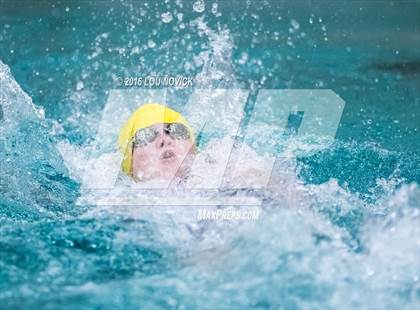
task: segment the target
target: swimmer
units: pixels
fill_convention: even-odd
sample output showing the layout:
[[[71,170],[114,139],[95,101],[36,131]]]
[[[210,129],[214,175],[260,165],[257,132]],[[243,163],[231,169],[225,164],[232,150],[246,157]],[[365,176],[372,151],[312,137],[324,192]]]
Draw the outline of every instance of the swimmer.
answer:
[[[166,106],[155,103],[149,103],[143,105],[134,112],[120,130],[118,143],[123,156],[121,167],[122,172],[136,182],[142,182],[157,179],[169,181],[175,180],[182,182],[187,180],[191,174],[191,167],[198,154],[194,133],[188,121],[178,112]],[[231,181],[238,186],[248,187],[257,184],[265,184],[268,172],[254,167],[249,161],[247,165],[241,166],[237,177]],[[212,171],[216,168],[213,163],[218,160],[214,159],[209,163],[201,162],[201,175],[206,175],[206,171]],[[252,157],[258,157],[254,153]],[[218,143],[224,144],[223,140]]]
[[[123,155],[121,170],[136,182],[154,179],[172,180],[174,178],[184,179],[187,178],[189,168],[196,152],[195,140],[193,130],[185,118],[178,112],[166,106],[154,103],[150,103],[142,106],[134,112],[123,126],[120,132],[118,141],[120,150]]]

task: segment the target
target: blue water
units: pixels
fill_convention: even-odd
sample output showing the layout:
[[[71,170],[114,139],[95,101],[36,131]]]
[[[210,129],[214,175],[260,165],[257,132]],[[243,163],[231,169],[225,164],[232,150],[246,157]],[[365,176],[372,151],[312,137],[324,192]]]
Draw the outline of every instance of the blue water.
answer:
[[[117,308],[298,309],[417,309],[420,305],[420,59],[419,52],[420,1],[395,2],[379,1],[364,2],[300,1],[293,3],[278,1],[206,1],[203,12],[189,0],[159,4],[153,2],[105,1],[54,2],[0,1],[0,132],[1,144],[0,163],[0,308]],[[83,161],[76,156],[93,142],[110,89],[116,88],[115,77],[146,75],[153,73],[205,77],[209,86],[227,87],[235,85],[254,91],[259,88],[300,89],[332,89],[347,102],[334,144],[326,150],[295,160],[292,176],[285,178],[289,188],[278,196],[266,192],[260,220],[240,223],[214,223],[194,232],[164,216],[136,215],[79,203],[85,195],[82,182],[63,158],[62,144],[81,151],[66,153],[82,166]],[[173,19],[166,23],[161,15],[170,12]],[[215,79],[209,75],[218,70],[225,76]],[[292,202],[281,196],[293,196]]]

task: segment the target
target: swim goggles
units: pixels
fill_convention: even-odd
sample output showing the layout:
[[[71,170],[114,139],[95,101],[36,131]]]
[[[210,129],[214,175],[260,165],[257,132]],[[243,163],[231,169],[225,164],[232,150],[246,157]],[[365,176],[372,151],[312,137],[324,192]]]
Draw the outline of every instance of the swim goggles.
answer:
[[[133,140],[133,147],[143,147],[152,142],[161,134],[161,128],[157,128],[152,126],[140,129],[136,133]],[[190,134],[186,126],[182,124],[178,123],[163,123],[163,132],[169,135],[171,138],[179,140],[185,140],[190,139]]]

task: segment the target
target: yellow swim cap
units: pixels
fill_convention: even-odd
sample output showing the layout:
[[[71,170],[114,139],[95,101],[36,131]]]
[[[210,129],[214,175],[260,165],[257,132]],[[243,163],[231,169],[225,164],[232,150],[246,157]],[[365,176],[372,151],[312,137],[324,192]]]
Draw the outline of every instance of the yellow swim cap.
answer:
[[[193,143],[194,143],[194,136],[192,128],[184,117],[178,112],[166,106],[155,103],[149,103],[143,105],[134,112],[122,127],[119,134],[118,142],[119,148],[123,155],[123,158],[121,166],[122,171],[131,177],[132,173],[131,171],[132,165],[132,141],[136,132],[140,129],[148,127],[156,124],[167,123],[179,123],[184,125],[188,130]]]

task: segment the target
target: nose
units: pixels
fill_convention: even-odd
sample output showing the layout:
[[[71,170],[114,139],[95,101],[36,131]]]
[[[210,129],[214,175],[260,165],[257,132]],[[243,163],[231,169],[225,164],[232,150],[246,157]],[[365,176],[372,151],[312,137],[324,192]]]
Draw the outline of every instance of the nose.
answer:
[[[159,136],[156,140],[155,144],[157,148],[162,148],[166,146],[172,145],[173,143],[173,139],[166,131],[162,131],[159,135]]]

